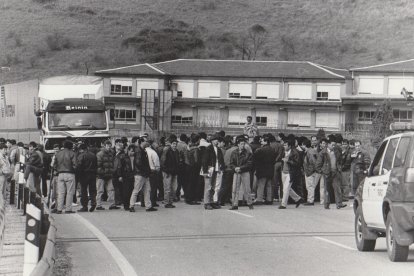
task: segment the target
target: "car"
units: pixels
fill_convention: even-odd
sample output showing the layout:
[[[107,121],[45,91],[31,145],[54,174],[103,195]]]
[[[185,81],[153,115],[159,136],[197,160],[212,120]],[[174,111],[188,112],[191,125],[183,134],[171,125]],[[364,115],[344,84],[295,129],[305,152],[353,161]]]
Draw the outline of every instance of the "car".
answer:
[[[353,203],[353,208],[355,215],[355,222],[354,227],[356,244],[359,251],[374,251],[377,237],[386,237],[387,252],[390,260],[394,262],[406,261],[409,253],[409,247],[414,241],[414,125],[397,123],[391,124],[391,130],[400,132],[384,139],[377,151],[367,172],[366,177],[363,183],[359,185]]]

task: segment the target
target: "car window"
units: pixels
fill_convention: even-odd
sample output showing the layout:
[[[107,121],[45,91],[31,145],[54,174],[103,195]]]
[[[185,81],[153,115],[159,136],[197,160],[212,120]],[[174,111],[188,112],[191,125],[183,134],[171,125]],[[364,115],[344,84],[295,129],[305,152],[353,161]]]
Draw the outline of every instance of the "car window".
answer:
[[[387,143],[388,143],[388,139],[387,141],[384,141],[378,150],[374,158],[371,166],[371,170],[369,174],[369,176],[374,176],[379,175],[381,165],[383,158],[382,159]]]
[[[393,168],[399,167],[403,167],[404,166],[408,151],[408,149],[411,139],[411,137],[402,137],[400,141],[397,149],[394,161]]]
[[[394,138],[389,141],[388,146],[385,153],[384,158],[381,174],[385,174],[392,169],[393,160],[395,152],[398,142],[399,138]]]

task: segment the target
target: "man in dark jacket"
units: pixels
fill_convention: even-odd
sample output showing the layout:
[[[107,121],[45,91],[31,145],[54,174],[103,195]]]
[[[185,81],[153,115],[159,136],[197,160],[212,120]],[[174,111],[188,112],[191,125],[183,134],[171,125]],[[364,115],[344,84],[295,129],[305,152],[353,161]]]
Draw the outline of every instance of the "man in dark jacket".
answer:
[[[349,148],[349,142],[346,138],[342,142],[342,155],[341,153],[342,158],[341,162],[342,164],[342,168],[341,177],[342,175],[341,189],[343,196],[343,201],[348,201],[348,198],[350,194],[350,189],[351,163],[352,163],[351,152]]]
[[[276,153],[274,149],[270,147],[270,141],[268,136],[264,136],[261,140],[262,147],[256,150],[253,155],[253,164],[257,179],[257,197],[254,203],[255,205],[268,204],[272,204],[272,182],[274,171],[274,165],[276,158]],[[266,200],[265,202],[264,195],[266,189]]]
[[[136,145],[132,144],[127,147],[127,154],[124,155],[124,159],[122,161],[121,171],[122,181],[122,201],[124,206],[124,210],[129,211],[130,209],[130,200],[134,186],[134,182],[135,152],[135,146]]]
[[[150,145],[146,140],[146,139],[141,137],[138,141],[139,146],[135,148],[134,165],[134,188],[130,200],[130,212],[136,212],[134,207],[137,197],[138,193],[142,190],[143,191],[146,211],[157,211],[157,209],[152,206],[150,194],[151,190],[149,178],[151,171],[150,167],[147,153],[144,149]]]
[[[97,163],[97,159],[96,155],[89,151],[85,144],[81,144],[79,147],[79,153],[77,158],[78,166],[78,173],[80,181],[81,189],[81,202],[82,208],[77,211],[82,212],[88,212],[88,189],[89,191],[89,195],[91,199],[91,206],[89,210],[91,212],[95,211],[96,205],[96,197],[97,193],[96,188],[96,177]]]
[[[47,178],[50,170],[51,158],[45,151],[44,148],[44,146],[39,144],[38,147],[38,152],[41,156],[43,163],[43,170],[41,174],[41,181],[42,185],[41,185],[43,197],[47,197],[48,193],[47,186]]]
[[[282,172],[282,168],[283,164],[282,159],[284,156],[285,151],[283,145],[283,141],[275,140],[277,139],[273,135],[269,134],[270,147],[275,151],[275,155],[274,170],[272,182],[273,198],[277,201],[278,201],[282,198],[283,194]]]
[[[300,155],[298,151],[295,146],[295,140],[285,138],[289,140],[285,141],[284,140],[285,157],[281,160],[283,160],[282,174],[283,190],[283,195],[281,203],[278,209],[286,209],[288,201],[289,195],[296,203],[296,209],[303,202],[302,198],[291,188],[294,183],[300,180],[301,174],[301,168],[300,163],[301,165]]]
[[[230,159],[230,167],[234,173],[233,187],[232,198],[232,206],[230,210],[238,210],[238,195],[241,184],[243,186],[244,195],[247,199],[247,204],[249,207],[249,209],[253,209],[252,200],[250,191],[250,171],[252,167],[252,153],[248,152],[245,147],[246,141],[244,138],[241,137],[236,140],[236,144],[238,147],[238,149],[232,152]]]
[[[164,192],[164,198],[165,208],[176,208],[172,203],[176,194],[177,184],[177,176],[179,171],[180,161],[179,151],[177,149],[177,141],[174,136],[168,138],[166,142],[166,146],[163,151],[160,162],[162,174],[163,174]]]
[[[27,184],[29,188],[32,192],[36,192],[40,197],[41,195],[40,178],[43,171],[43,164],[42,157],[41,153],[38,152],[37,147],[37,143],[32,141],[29,144],[28,158],[27,158],[25,166],[25,178],[27,182]]]
[[[325,209],[329,209],[331,193],[329,188],[332,187],[334,192],[337,209],[344,208],[346,205],[342,203],[342,195],[340,186],[341,180],[341,163],[342,157],[340,152],[335,149],[335,141],[331,140],[322,139],[320,144],[321,150],[318,155],[318,158],[316,164],[316,170],[322,175],[321,177],[325,184]]]
[[[307,140],[303,140],[302,147],[305,153],[303,165],[305,177],[306,186],[307,194],[307,201],[304,205],[310,206],[314,206],[314,199],[315,189],[317,185],[317,180],[319,180],[319,175],[316,171],[316,162],[318,154],[316,150],[311,146],[311,141]]]
[[[125,154],[122,141],[119,139],[116,140],[115,148],[115,152],[113,164],[114,168],[114,172],[112,181],[114,188],[115,204],[117,205],[121,205],[122,203],[122,162],[125,156]]]
[[[72,149],[73,145],[71,141],[64,141],[64,149],[56,153],[54,167],[58,174],[57,195],[57,214],[62,213],[64,205],[65,199],[65,192],[66,194],[66,209],[65,213],[73,213],[72,208],[72,204],[73,196],[75,192],[75,172],[77,168],[77,161],[74,153]]]
[[[108,198],[107,201],[111,204],[109,208],[110,210],[115,209],[119,209],[114,202],[114,189],[112,179],[114,171],[113,164],[113,155],[111,151],[111,147],[112,145],[110,141],[105,141],[104,146],[101,151],[97,153],[97,196],[96,200],[97,204],[96,210],[106,210],[101,204],[102,200],[102,196],[105,188],[108,194]]]
[[[213,204],[213,197],[215,189],[216,182],[221,179],[222,173],[224,169],[224,161],[222,152],[218,146],[220,136],[214,135],[211,139],[211,144],[207,147],[202,155],[202,163],[201,161],[202,169],[201,175],[202,174],[204,178],[204,206],[206,210],[218,209],[221,205]],[[201,148],[201,142],[200,145]]]
[[[199,193],[200,185],[200,167],[201,169],[200,163],[201,163],[199,151],[198,145],[199,147],[200,136],[197,134],[193,134],[191,138],[188,151],[186,151],[186,157],[185,159],[187,163],[186,170],[187,168],[188,185],[187,190],[185,196],[185,203],[192,205],[197,205],[201,204],[197,201],[197,194]]]

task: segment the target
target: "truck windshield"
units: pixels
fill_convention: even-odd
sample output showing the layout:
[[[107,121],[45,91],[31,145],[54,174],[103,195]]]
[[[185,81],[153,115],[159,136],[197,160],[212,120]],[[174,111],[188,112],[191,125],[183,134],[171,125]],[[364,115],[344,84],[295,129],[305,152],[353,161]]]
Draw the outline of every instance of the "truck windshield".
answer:
[[[75,113],[72,112],[68,113],[48,113],[49,130],[71,130],[94,129],[99,130],[106,129],[107,124],[106,121],[106,117],[104,112],[86,113]]]

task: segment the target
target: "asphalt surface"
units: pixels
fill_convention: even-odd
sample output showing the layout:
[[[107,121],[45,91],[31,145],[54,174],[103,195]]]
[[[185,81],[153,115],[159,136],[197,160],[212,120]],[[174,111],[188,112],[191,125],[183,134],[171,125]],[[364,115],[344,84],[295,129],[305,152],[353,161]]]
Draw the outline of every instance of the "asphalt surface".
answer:
[[[96,211],[92,213],[63,214],[55,216],[58,229],[58,242],[64,243],[72,262],[71,275],[305,275],[414,275],[414,247],[410,247],[410,253],[407,263],[393,263],[389,261],[386,251],[385,238],[378,239],[375,252],[360,252],[356,250],[353,231],[354,215],[351,206],[338,210],[332,205],[330,210],[324,210],[321,205],[296,207],[289,205],[287,210],[278,210],[276,206],[258,206],[253,210],[240,206],[238,211],[229,211],[227,206],[219,210],[206,211],[200,206],[190,206],[180,202],[175,209],[167,209],[160,207],[158,212],[145,212],[144,208],[136,207],[136,214],[120,210]]]

